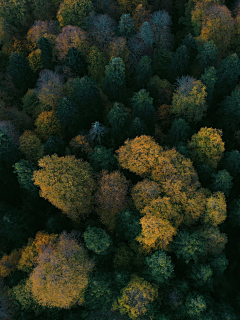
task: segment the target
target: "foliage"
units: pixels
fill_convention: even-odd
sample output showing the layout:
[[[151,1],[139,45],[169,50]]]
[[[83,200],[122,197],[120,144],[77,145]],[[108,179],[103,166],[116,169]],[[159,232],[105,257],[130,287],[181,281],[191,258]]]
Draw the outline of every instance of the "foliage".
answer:
[[[114,136],[115,137],[119,136],[120,132],[123,131],[126,126],[128,118],[128,114],[124,107],[121,103],[117,102],[115,102],[113,106],[109,112],[107,116],[108,120],[112,127],[112,131]]]
[[[171,257],[168,256],[165,252],[166,251],[160,250],[162,251],[158,251],[154,252],[151,256],[146,257],[145,261],[146,261],[147,268],[146,273],[149,278],[150,275],[150,280],[158,284],[163,283],[167,283],[174,275],[174,265],[172,264]],[[145,275],[145,270],[144,273]]]
[[[118,214],[117,218],[116,229],[116,233],[128,241],[133,240],[137,237],[141,230],[141,227],[139,223],[139,217],[136,216],[131,210],[127,209]]]
[[[93,192],[95,183],[92,176],[92,169],[88,163],[76,158],[73,156],[58,157],[56,154],[51,156],[46,156],[39,160],[38,164],[40,168],[38,171],[34,171],[33,178],[34,184],[40,187],[40,196],[44,198],[61,210],[71,219],[76,220],[80,217],[85,217],[91,210],[92,191]]]
[[[39,72],[42,68],[43,70],[43,63],[42,58],[41,51],[42,50],[38,49],[31,52],[28,57],[28,61],[29,65],[34,72]]]
[[[63,156],[65,153],[65,142],[60,139],[59,137],[55,136],[50,136],[46,142],[45,141],[44,148],[44,155],[49,155],[56,154],[59,156]]]
[[[67,96],[64,96],[59,102],[57,109],[57,115],[59,119],[61,125],[62,125],[65,127],[67,127],[75,124],[76,122],[79,109],[79,107],[77,103],[71,97]]]
[[[35,162],[39,160],[43,155],[44,146],[43,145],[40,140],[34,132],[27,130],[20,136],[19,140],[20,144],[19,149],[25,156],[28,161],[31,161]]]
[[[76,156],[78,158],[82,158],[86,160],[87,158],[87,154],[93,151],[92,147],[90,145],[89,141],[86,136],[82,135],[78,135],[74,137],[73,137],[70,142],[69,145],[71,153],[72,154]]]
[[[135,28],[134,21],[130,14],[123,14],[120,18],[118,29],[120,36],[131,37],[134,33],[135,35]]]
[[[157,292],[157,288],[155,285],[151,284],[142,278],[135,275],[131,275],[131,280],[125,288],[123,288],[121,297],[117,300],[119,311],[120,309],[121,314],[128,314],[131,319],[135,319],[140,316],[145,314],[147,310],[147,305],[156,299],[158,294]]]
[[[152,75],[152,65],[151,67],[152,62],[151,58],[148,56],[143,56],[137,65],[136,70],[136,76],[137,86],[140,88],[144,88],[149,81]]]
[[[217,81],[217,72],[215,68],[214,67],[210,67],[206,69],[205,69],[204,73],[201,75],[200,80],[206,87],[206,88],[207,95],[206,100],[209,105],[212,101],[215,85]]]
[[[132,121],[131,123],[129,137],[131,138],[135,138],[136,136],[147,135],[149,134],[149,131],[146,124],[141,118],[137,117],[135,117]]]
[[[52,110],[53,111],[45,111],[41,112],[35,122],[36,130],[36,132],[39,136],[40,137],[45,140],[45,141],[49,139],[50,136],[60,136],[61,134],[62,129],[58,118],[56,113]]]
[[[99,144],[101,144],[101,137],[108,132],[108,129],[104,126],[99,123],[101,122],[95,121],[92,125],[90,130],[89,133],[89,140],[92,142],[96,139]]]
[[[21,187],[28,190],[32,195],[36,196],[38,191],[36,187],[33,183],[32,180],[33,173],[37,168],[34,164],[29,161],[22,159],[18,162],[16,162],[13,166],[14,170],[13,172],[17,174],[18,181]]]
[[[192,266],[191,273],[189,276],[195,282],[195,286],[202,286],[206,285],[210,286],[212,281],[213,272],[210,265],[206,264],[195,264]]]
[[[212,185],[212,189],[215,191],[220,191],[224,193],[226,197],[228,197],[231,189],[233,186],[233,181],[232,183],[233,178],[230,174],[225,168],[224,170],[217,171],[219,172],[217,173],[212,175],[213,181]]]
[[[162,151],[162,147],[157,144],[152,137],[144,135],[131,140],[127,139],[122,147],[116,150],[118,162],[122,168],[127,169],[134,173],[144,177],[150,174],[152,168],[155,164],[158,156],[161,151]]]
[[[173,58],[169,67],[169,69],[170,75],[172,80],[176,79],[176,78],[187,74],[188,72],[189,65],[190,61],[190,58],[187,47],[184,45],[180,45],[174,54]]]
[[[176,92],[173,95],[171,110],[171,112],[179,116],[185,117],[188,121],[192,121],[197,122],[201,120],[205,114],[207,109],[206,98],[207,96],[206,87],[200,80],[196,80],[192,77],[187,76],[179,78]]]
[[[205,254],[212,255],[210,254],[215,255],[219,254],[224,250],[225,246],[228,241],[227,239],[227,235],[223,233],[220,233],[220,231],[218,227],[210,227],[206,228],[206,227],[197,231],[196,234],[205,242],[205,246],[204,250]]]
[[[106,67],[106,75],[104,79],[103,91],[108,97],[111,101],[115,100],[116,101],[123,101],[125,98],[126,83],[125,78],[125,65],[122,59],[118,57],[112,57],[109,63]]]
[[[139,29],[139,35],[142,40],[143,40],[144,44],[148,47],[152,47],[154,43],[154,33],[153,33],[151,25],[150,26],[149,22],[145,21],[146,22],[143,22]]]
[[[9,276],[10,274],[16,270],[16,266],[20,257],[20,252],[16,250],[15,250],[10,253],[12,254],[6,255],[8,254],[3,255],[1,259],[0,260],[0,276],[4,278],[5,277]]]
[[[86,247],[94,252],[99,255],[104,255],[108,253],[110,246],[111,248],[112,242],[111,238],[103,229],[99,228],[93,227],[88,226],[86,230],[83,235],[85,243],[86,243]]]
[[[90,152],[88,156],[91,165],[95,171],[107,170],[111,171],[115,169],[116,169],[117,162],[116,159],[113,154],[113,148],[107,149],[106,147],[102,146],[95,146],[93,151],[91,154]]]
[[[185,303],[186,311],[190,318],[195,318],[196,320],[196,316],[198,319],[206,309],[207,307],[207,306],[206,302],[203,296],[196,293],[190,293],[187,297]]]
[[[93,5],[91,1],[92,0],[86,0],[82,1],[78,0],[71,1],[73,0],[64,0],[61,4],[58,11],[57,16],[57,18],[61,27],[71,26],[75,26],[80,27],[83,25],[84,21],[90,14],[93,10]]]
[[[30,116],[36,115],[35,114],[35,112],[37,107],[39,103],[39,102],[36,91],[32,89],[28,89],[27,93],[23,96],[22,100],[23,106],[23,110]]]
[[[53,63],[52,65],[53,54],[53,50],[50,41],[45,37],[40,37],[38,41],[38,47],[41,51],[41,57],[44,69],[52,69]]]
[[[108,174],[106,171],[103,171],[101,179],[99,181],[99,186],[97,191],[95,195],[95,199],[97,206],[97,211],[103,224],[107,226],[110,231],[114,230],[116,223],[117,214],[124,210],[128,204],[126,203],[127,197],[128,183],[124,175],[117,171]]]
[[[237,150],[231,150],[233,151],[228,151],[224,153],[224,157],[222,159],[222,167],[226,168],[226,169],[230,174],[233,177],[237,176],[240,172],[240,152]]]
[[[32,26],[28,31],[27,35],[27,39],[28,41],[36,46],[41,36],[42,37],[48,35],[52,35],[57,36],[59,32],[59,28],[56,22],[57,21],[49,20],[51,21],[46,21],[36,20]]]
[[[197,162],[207,164],[212,167],[216,168],[218,163],[221,159],[223,155],[224,149],[224,143],[221,138],[222,130],[204,127],[199,130],[198,133],[193,135],[190,142],[189,142],[188,146],[190,150],[192,159]]]
[[[75,304],[79,304],[80,305],[84,303],[83,293],[88,283],[88,276],[94,266],[93,262],[89,260],[87,255],[82,245],[77,243],[77,241],[69,234],[65,231],[60,235],[56,244],[52,246],[46,246],[37,258],[37,265],[33,270],[29,277],[29,281],[33,297],[40,305],[48,307],[53,307],[68,308]]]
[[[103,52],[96,46],[92,46],[89,50],[88,56],[87,57],[88,67],[88,72],[89,76],[99,84],[102,86],[103,84],[104,79],[105,75],[105,66],[106,66],[108,62],[108,58],[105,52]]]
[[[79,50],[74,47],[70,47],[64,60],[67,67],[69,67],[71,71],[74,76],[83,77],[87,72],[87,65],[85,57],[82,54]]]
[[[186,141],[189,136],[190,132],[190,128],[189,124],[184,120],[186,119],[178,118],[172,122],[171,128],[168,133],[170,143],[173,145],[177,145],[180,142]]]
[[[209,40],[211,41],[206,42],[201,46],[199,46],[198,51],[199,52],[197,56],[203,69],[211,67],[216,67],[218,49],[213,40]]]

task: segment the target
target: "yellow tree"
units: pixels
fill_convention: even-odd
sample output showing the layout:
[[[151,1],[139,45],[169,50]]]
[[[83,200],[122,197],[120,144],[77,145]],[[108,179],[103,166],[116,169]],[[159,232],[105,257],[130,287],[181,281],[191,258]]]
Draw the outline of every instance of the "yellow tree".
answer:
[[[33,180],[35,185],[40,187],[40,196],[46,199],[59,209],[63,211],[68,217],[76,221],[79,217],[83,217],[91,212],[92,205],[92,193],[95,187],[95,182],[93,178],[93,171],[89,163],[85,162],[81,159],[77,159],[73,156],[59,157],[55,154],[54,155],[45,157],[39,160],[38,165],[41,168],[33,173]]]
[[[199,220],[199,218],[203,216],[205,211],[206,205],[206,196],[203,190],[204,189],[198,189],[192,196],[187,199],[186,203],[183,204],[184,213],[183,222],[184,224],[189,226],[189,225],[193,224]]]
[[[93,270],[94,262],[90,261],[82,244],[79,244],[72,235],[64,231],[59,237],[56,244],[46,246],[37,258],[37,264],[30,275],[28,280],[30,284],[33,297],[36,302],[45,307],[54,307],[67,309],[76,304],[81,305],[84,303],[84,293],[86,286],[87,288],[89,273]]]
[[[2,257],[0,260],[0,276],[2,277],[6,277],[10,275],[11,273],[11,272],[15,271],[20,257],[21,251],[19,250],[14,250],[8,255],[6,254],[2,256]]]
[[[114,230],[116,223],[117,214],[123,211],[127,206],[127,199],[128,183],[124,175],[117,171],[108,174],[107,171],[103,171],[102,176],[99,182],[99,187],[95,195],[95,198],[97,206],[97,211],[103,224],[107,226],[110,230]]]
[[[49,137],[54,136],[61,136],[62,130],[59,119],[58,119],[57,115],[54,110],[50,110],[52,111],[45,111],[41,112],[35,122],[36,129],[36,133],[43,139],[46,141]]]
[[[38,161],[43,155],[44,146],[41,142],[41,141],[34,132],[33,132],[29,130],[25,130],[23,134],[20,136],[19,140],[20,144],[19,147],[20,151],[24,154],[27,160],[32,161]]]
[[[121,314],[127,314],[132,319],[138,319],[146,313],[147,309],[147,305],[152,302],[158,297],[158,293],[157,286],[148,282],[142,278],[137,276],[138,275],[133,274],[130,281],[127,286],[122,289],[122,293],[121,297],[117,301],[117,308],[120,310]]]
[[[213,168],[216,168],[223,155],[224,149],[225,151],[224,144],[221,137],[222,135],[222,130],[204,127],[199,130],[198,133],[193,135],[188,145],[192,159],[197,163],[204,163],[208,165]]]
[[[144,177],[150,174],[151,170],[155,165],[158,157],[163,148],[157,144],[151,136],[142,135],[131,140],[127,139],[124,144],[124,145],[119,148],[116,152],[117,154],[117,158],[121,167],[143,177]]]
[[[207,199],[206,205],[206,209],[204,218],[204,222],[213,226],[216,226],[222,223],[227,217],[227,208],[226,204],[225,195],[221,192],[215,192],[217,193],[213,193],[213,195]]]

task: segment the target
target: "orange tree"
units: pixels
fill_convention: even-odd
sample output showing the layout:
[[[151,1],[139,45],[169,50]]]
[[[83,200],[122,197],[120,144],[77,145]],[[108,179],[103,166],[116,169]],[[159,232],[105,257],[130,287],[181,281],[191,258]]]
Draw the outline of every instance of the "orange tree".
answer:
[[[45,111],[41,112],[35,122],[36,130],[37,134],[43,139],[46,141],[50,136],[60,136],[61,134],[62,129],[57,114],[52,110],[50,111]]]
[[[80,216],[82,217],[91,212],[92,191],[93,192],[95,184],[93,177],[93,170],[89,164],[80,159],[76,159],[75,156],[71,156],[59,157],[55,154],[51,156],[45,156],[44,158],[40,159],[38,164],[40,168],[38,171],[34,171],[33,178],[34,184],[40,187],[40,196],[46,199],[73,220],[77,220]]]
[[[72,235],[64,231],[59,237],[56,244],[46,246],[37,258],[37,264],[30,275],[28,280],[31,288],[31,292],[34,300],[39,304],[46,307],[55,307],[67,309],[76,304],[80,305],[84,303],[84,292],[86,287],[87,287],[89,274],[92,270],[94,266],[94,262],[90,261],[82,244],[79,244]]]

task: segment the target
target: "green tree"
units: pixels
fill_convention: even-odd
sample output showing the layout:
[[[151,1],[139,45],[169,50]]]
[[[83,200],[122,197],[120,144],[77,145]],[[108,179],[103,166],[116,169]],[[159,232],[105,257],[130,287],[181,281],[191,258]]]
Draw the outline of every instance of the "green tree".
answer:
[[[212,175],[213,182],[212,185],[212,189],[215,191],[220,191],[224,193],[226,197],[228,197],[231,189],[233,186],[233,181],[232,183],[233,178],[230,174],[226,169],[224,169],[217,172],[217,173]]]
[[[136,70],[136,75],[137,87],[140,88],[144,88],[149,81],[152,75],[152,65],[151,67],[152,61],[150,57],[146,55],[147,56],[143,56],[137,65]]]
[[[146,124],[141,118],[137,117],[135,117],[132,121],[130,127],[129,139],[130,138],[135,138],[136,136],[147,135],[149,134],[149,131]]]
[[[106,52],[101,51],[98,47],[94,46],[92,46],[89,51],[87,58],[88,66],[88,73],[90,77],[98,83],[102,88],[105,75],[105,67],[108,63],[109,60],[107,56]]]
[[[52,61],[53,57],[53,51],[52,46],[49,40],[45,37],[40,37],[38,41],[38,47],[41,51],[41,56],[44,70],[45,69],[52,69],[53,65]]]
[[[29,191],[32,195],[36,196],[38,194],[38,190],[36,186],[35,187],[32,180],[33,174],[33,173],[37,168],[38,167],[29,161],[22,159],[20,161],[15,163],[13,166],[14,170],[13,172],[17,174],[18,180],[19,183],[21,187]]]
[[[206,100],[208,104],[211,104],[214,92],[216,81],[217,83],[217,72],[215,68],[214,67],[210,67],[206,69],[205,69],[204,73],[201,75],[200,80],[206,87],[206,89],[207,95]]]
[[[224,157],[222,159],[221,167],[226,169],[230,174],[232,177],[236,177],[240,172],[240,154],[239,150],[231,150],[233,151],[228,151],[224,153]]]
[[[109,63],[106,67],[106,75],[104,79],[103,91],[108,97],[111,101],[115,100],[116,101],[124,101],[126,92],[125,68],[125,67],[124,63],[121,58],[117,57],[112,57]]]
[[[99,255],[106,255],[109,251],[112,245],[112,240],[110,236],[104,230],[100,228],[92,227],[88,226],[86,230],[83,235],[86,246],[88,249]]]
[[[187,315],[191,318],[197,319],[201,319],[202,314],[204,313],[207,307],[206,301],[205,300],[203,296],[198,294],[199,293],[189,293],[187,297],[185,302],[185,306]]]
[[[173,121],[170,129],[168,133],[168,139],[171,145],[176,145],[187,140],[190,134],[190,129],[191,129],[189,125],[185,120],[186,119],[178,118]]]
[[[40,195],[66,214],[70,218],[77,221],[79,217],[83,217],[91,211],[92,194],[95,184],[92,174],[92,169],[88,163],[76,158],[73,156],[58,157],[56,154],[51,156],[46,156],[40,160],[38,164],[41,169],[34,171],[33,178],[34,184],[40,187]]]
[[[180,45],[185,45],[187,47],[189,55],[191,61],[193,61],[197,54],[198,49],[197,42],[194,36],[190,33],[188,33],[183,39]]]
[[[127,209],[118,214],[117,218],[116,229],[115,231],[119,236],[128,241],[134,240],[139,234],[141,230],[140,222],[138,217],[131,211],[131,210]]]
[[[136,32],[135,27],[134,21],[130,14],[123,14],[120,18],[118,29],[120,36],[131,37]]]
[[[213,279],[212,278],[213,274],[213,270],[212,270],[210,265],[208,264],[194,264],[191,269],[191,273],[189,274],[189,278],[194,281],[194,286],[196,286],[197,287],[206,285],[210,287],[211,288],[212,283]]]
[[[164,49],[154,49],[153,66],[153,73],[159,76],[160,78],[169,79],[169,70],[174,54],[170,51],[167,50],[163,48]]]
[[[56,154],[59,156],[64,156],[65,154],[65,142],[60,139],[59,137],[55,136],[50,136],[46,142],[45,141],[44,148],[44,155],[49,155]]]
[[[177,80],[177,89],[173,96],[171,110],[171,112],[175,114],[179,117],[180,116],[186,118],[186,120],[191,121],[197,122],[201,120],[205,114],[207,109],[206,98],[207,96],[206,87],[200,80],[196,80],[192,77],[188,76],[184,76]]]
[[[28,89],[27,93],[23,96],[21,100],[22,100],[23,105],[22,106],[23,110],[30,116],[35,118],[35,114],[38,104],[39,106],[39,100],[36,91],[33,89]]]
[[[27,130],[25,130],[23,134],[20,136],[19,141],[20,142],[19,149],[25,156],[28,161],[30,161],[37,162],[43,155],[44,146],[43,145],[37,135],[31,131]]]
[[[35,122],[36,130],[35,130],[39,137],[46,141],[47,140],[48,140],[50,136],[61,136],[62,130],[59,119],[55,111],[53,110],[51,111],[44,111],[39,114]]]
[[[161,250],[162,251],[157,251],[152,254],[152,255],[145,258],[145,262],[147,266],[147,270],[144,270],[144,274],[146,274],[150,281],[152,281],[157,284],[166,283],[168,283],[170,279],[174,276],[174,266],[171,260],[171,257],[166,254],[165,251]]]
[[[64,2],[62,2],[60,6],[57,14],[57,18],[61,27],[64,27],[70,25],[75,26],[82,27],[84,21],[90,14],[93,10],[93,5],[91,1],[92,0],[83,0],[85,1],[76,0],[72,1],[68,0],[64,0]]]
[[[216,67],[217,61],[217,57],[218,49],[213,40],[206,42],[201,46],[198,47],[198,53],[197,57],[199,60],[203,70],[206,68],[213,67],[211,66]]]
[[[76,125],[79,108],[79,106],[76,101],[72,98],[68,96],[64,96],[59,102],[56,112],[59,119],[61,125],[63,125],[67,130],[69,127],[69,131],[71,131],[72,126]]]
[[[97,145],[96,147],[95,145],[93,152],[89,153],[88,156],[91,165],[95,171],[107,170],[112,171],[117,168],[117,163],[116,159],[113,154],[113,148],[107,149],[106,147]]]
[[[210,128],[204,127],[199,130],[199,132],[193,135],[190,142],[188,144],[191,154],[192,159],[198,163],[203,163],[207,164],[213,168],[216,168],[223,155],[224,149],[224,143],[221,138],[222,132],[221,130]]]
[[[169,67],[169,71],[172,82],[173,81],[178,77],[185,75],[188,73],[189,64],[190,62],[190,58],[187,47],[184,45],[182,45],[177,48],[176,52],[175,52],[170,65]]]
[[[25,93],[29,87],[32,87],[34,82],[34,78],[33,73],[28,63],[28,60],[23,56],[17,53],[13,52],[12,53],[9,62],[9,74],[11,75],[14,86]]]
[[[120,137],[118,136],[124,136],[124,132],[125,132],[128,121],[129,116],[127,112],[122,104],[118,102],[115,102],[113,106],[109,112],[107,116],[108,120],[112,127],[112,131],[114,139],[118,140],[116,141],[120,140]]]
[[[78,77],[82,77],[86,75],[87,73],[87,65],[86,60],[82,53],[77,49],[74,47],[72,47],[69,49],[64,61],[65,63],[70,69],[73,75]]]
[[[149,22],[145,21],[145,23],[144,21],[139,29],[140,32],[139,33],[140,38],[141,38],[146,46],[152,48],[154,41],[154,33],[153,33],[151,25],[150,26]]]

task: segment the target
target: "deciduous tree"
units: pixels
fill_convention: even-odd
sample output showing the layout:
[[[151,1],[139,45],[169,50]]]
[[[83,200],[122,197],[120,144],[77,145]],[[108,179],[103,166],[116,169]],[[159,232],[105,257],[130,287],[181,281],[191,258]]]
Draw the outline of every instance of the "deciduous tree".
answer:
[[[108,253],[110,248],[112,244],[112,240],[110,236],[104,230],[100,228],[92,227],[88,226],[86,230],[83,235],[86,246],[88,249],[99,255],[104,255]]]
[[[19,148],[21,152],[25,155],[26,159],[29,161],[37,162],[43,155],[43,151],[44,147],[40,140],[35,133],[29,130],[27,130],[20,136],[19,140],[20,144]]]
[[[35,122],[36,130],[37,134],[44,140],[48,140],[50,136],[60,136],[62,132],[62,129],[58,118],[56,112],[52,110],[53,111],[45,111],[39,114],[39,115]]]

